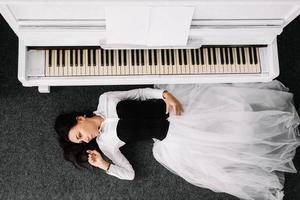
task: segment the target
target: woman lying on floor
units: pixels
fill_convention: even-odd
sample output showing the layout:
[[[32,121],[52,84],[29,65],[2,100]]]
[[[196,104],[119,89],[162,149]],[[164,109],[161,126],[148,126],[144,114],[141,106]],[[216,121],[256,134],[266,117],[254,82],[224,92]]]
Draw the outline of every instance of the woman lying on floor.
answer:
[[[293,103],[293,94],[289,93],[287,88],[277,80],[266,83],[230,84],[201,84],[179,85],[155,85],[155,89],[151,88],[135,89],[127,91],[118,91],[106,92],[100,96],[98,108],[91,114],[73,112],[59,115],[56,120],[55,128],[60,137],[60,143],[64,151],[65,158],[77,165],[83,166],[84,162],[104,170],[109,174],[122,179],[133,180],[135,175],[132,166],[120,151],[120,147],[129,142],[149,139],[153,139],[153,154],[155,159],[173,173],[183,178],[191,184],[218,192],[225,192],[243,199],[252,200],[283,200],[284,172],[297,173],[292,161],[300,141],[297,127],[300,120]],[[84,145],[88,145],[95,141],[99,149]],[[112,161],[111,163],[102,158],[100,151]]]

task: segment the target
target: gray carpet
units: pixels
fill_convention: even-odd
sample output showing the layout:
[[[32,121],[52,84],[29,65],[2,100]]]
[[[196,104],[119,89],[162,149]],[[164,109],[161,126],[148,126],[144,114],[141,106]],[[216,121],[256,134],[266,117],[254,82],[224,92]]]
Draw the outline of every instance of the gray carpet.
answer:
[[[51,87],[51,94],[39,94],[36,88],[23,87],[17,78],[18,44],[18,38],[0,15],[0,124],[1,128],[0,137],[0,157],[1,161],[0,168],[0,199],[104,199],[154,199],[217,200],[236,200],[236,197],[223,193],[215,193],[210,190],[197,187],[190,184],[181,178],[173,174],[156,162],[152,155],[152,142],[148,141],[136,143],[126,146],[121,150],[132,164],[136,172],[135,181],[126,181],[107,175],[100,170],[86,171],[79,171],[71,164],[63,160],[62,153],[55,138],[56,134],[53,128],[55,118],[61,111],[80,110],[94,110],[97,106],[99,94],[112,90],[124,90],[142,87],[153,87],[151,85],[70,87]],[[300,101],[300,89],[299,85],[300,67],[300,16],[284,29],[283,33],[278,37],[279,55],[281,70],[280,80],[295,94],[295,102],[298,108]],[[300,177],[298,172],[297,174],[286,174],[285,199],[293,200],[300,199]],[[299,150],[294,160],[297,169],[300,169]]]

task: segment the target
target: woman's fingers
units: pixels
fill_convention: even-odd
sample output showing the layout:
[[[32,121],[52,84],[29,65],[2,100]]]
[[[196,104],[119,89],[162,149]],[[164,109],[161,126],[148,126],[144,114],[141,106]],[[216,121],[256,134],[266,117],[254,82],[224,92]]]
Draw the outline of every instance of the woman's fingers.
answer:
[[[166,107],[166,114],[168,114],[169,110],[169,104],[167,102]]]

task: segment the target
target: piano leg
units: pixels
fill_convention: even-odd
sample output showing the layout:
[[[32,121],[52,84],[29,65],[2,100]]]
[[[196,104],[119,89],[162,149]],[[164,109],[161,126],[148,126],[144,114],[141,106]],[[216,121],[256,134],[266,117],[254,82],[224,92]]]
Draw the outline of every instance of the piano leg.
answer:
[[[42,85],[38,86],[38,91],[41,93],[50,93],[50,86],[49,86]]]

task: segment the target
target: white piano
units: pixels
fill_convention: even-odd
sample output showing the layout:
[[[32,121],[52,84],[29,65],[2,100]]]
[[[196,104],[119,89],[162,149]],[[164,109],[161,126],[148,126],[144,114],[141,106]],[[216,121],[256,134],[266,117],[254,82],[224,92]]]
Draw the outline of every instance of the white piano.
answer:
[[[279,69],[276,39],[286,25],[300,14],[300,0],[294,0],[154,0],[0,0],[0,12],[19,38],[18,78],[25,87],[37,86],[39,91],[45,93],[50,92],[50,86],[108,85],[153,84],[213,83],[248,82],[263,82],[270,81],[279,75]],[[135,7],[146,8],[169,7],[183,8],[190,7],[194,8],[190,23],[186,45],[177,46],[173,45],[164,46],[112,45],[105,43],[107,38],[106,7]]]

